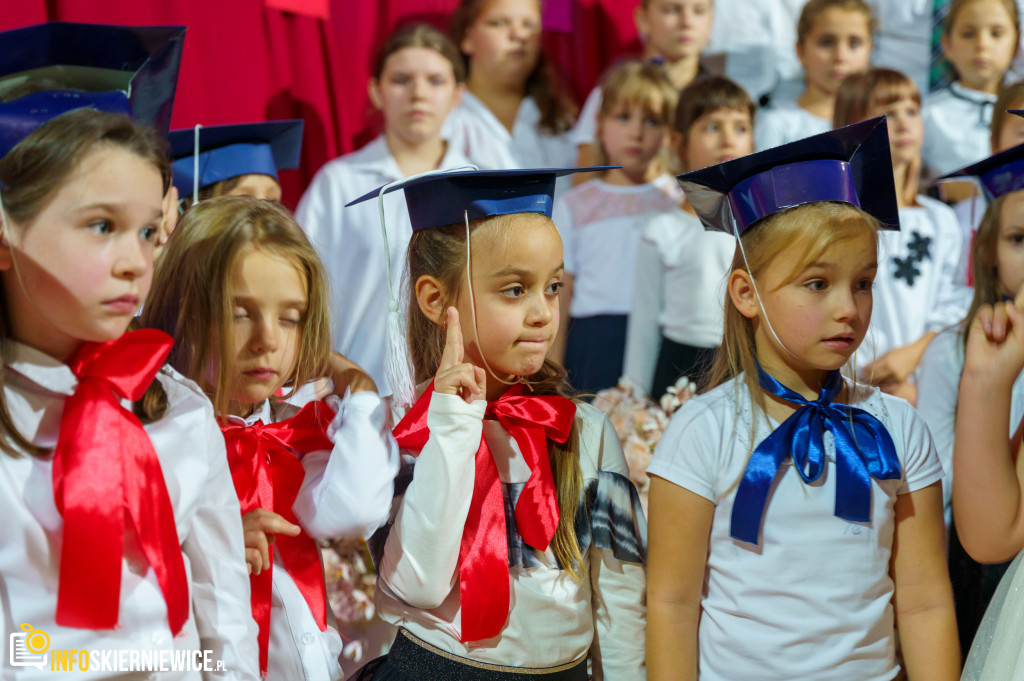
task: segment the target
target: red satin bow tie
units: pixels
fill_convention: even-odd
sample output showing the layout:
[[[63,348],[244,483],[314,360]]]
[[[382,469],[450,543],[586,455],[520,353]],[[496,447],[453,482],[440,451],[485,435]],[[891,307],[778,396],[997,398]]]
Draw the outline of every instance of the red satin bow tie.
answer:
[[[169,627],[176,636],[188,619],[190,610],[188,585],[172,506],[158,456],[139,419],[120,404],[121,399],[140,400],[172,349],[173,338],[157,330],[145,329],[125,334],[115,342],[83,344],[69,365],[78,380],[74,394],[66,400],[53,462],[53,481],[56,506],[64,521],[56,620],[62,626],[93,629],[112,629],[118,624],[126,515],[154,572],[167,605]]]
[[[335,414],[325,402],[317,401],[306,405],[294,417],[272,424],[257,423],[251,426],[231,425],[222,426],[233,480],[243,514],[261,508],[277,513],[293,524],[298,524],[293,507],[305,475],[304,468],[295,454],[333,448],[333,444],[326,434],[326,428]],[[295,537],[277,534],[275,544],[270,546],[271,565],[258,575],[251,575],[251,604],[254,618],[259,626],[260,667],[263,674],[267,672],[272,588],[273,553],[277,548],[286,569],[305,599],[321,631],[326,629],[326,589],[318,548],[314,540],[304,532]]]
[[[462,631],[460,640],[464,642],[488,639],[500,633],[508,614],[510,597],[507,532],[503,499],[498,471],[485,438],[481,436],[481,443],[475,456],[475,478],[471,504],[460,546],[459,569]],[[515,385],[497,400],[488,404],[485,417],[495,418],[514,439],[531,471],[531,475],[518,499],[515,509],[516,528],[526,543],[539,550],[546,550],[557,528],[559,519],[558,502],[549,459],[549,440],[563,444],[568,438],[576,410],[574,402],[560,396],[523,396],[521,385]],[[418,453],[428,440],[427,413],[433,389],[432,383],[393,431],[399,446]]]

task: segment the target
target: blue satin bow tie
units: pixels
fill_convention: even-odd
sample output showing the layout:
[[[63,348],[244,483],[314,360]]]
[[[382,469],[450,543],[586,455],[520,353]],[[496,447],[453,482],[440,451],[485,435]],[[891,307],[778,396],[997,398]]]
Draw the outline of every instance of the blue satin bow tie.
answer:
[[[862,409],[832,402],[842,389],[843,381],[838,369],[830,374],[817,400],[809,401],[781,384],[758,366],[759,383],[762,389],[789,402],[802,405],[754,449],[738,488],[732,512],[730,533],[733,538],[754,544],[758,543],[761,523],[772,485],[785,458],[791,456],[798,473],[807,484],[818,480],[825,468],[824,430],[832,432],[836,453],[836,494],[834,515],[852,522],[869,522],[871,518],[871,477],[880,480],[901,478],[901,469],[893,441],[885,427],[877,418]]]

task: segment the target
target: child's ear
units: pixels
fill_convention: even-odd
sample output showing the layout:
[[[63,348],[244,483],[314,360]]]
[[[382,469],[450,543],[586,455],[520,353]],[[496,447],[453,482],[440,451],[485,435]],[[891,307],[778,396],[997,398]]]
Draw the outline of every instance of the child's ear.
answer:
[[[368,95],[375,109],[380,110],[383,108],[382,98],[380,94],[380,88],[378,79],[374,78],[370,78],[368,81],[367,86]]]
[[[735,269],[730,275],[728,282],[728,290],[730,298],[733,304],[744,317],[752,319],[757,317],[759,309],[756,291],[754,289],[751,277],[748,272],[742,269]]]
[[[434,276],[424,275],[417,280],[415,286],[416,301],[423,315],[436,324],[442,324],[445,318],[446,309],[442,288],[439,281]]]

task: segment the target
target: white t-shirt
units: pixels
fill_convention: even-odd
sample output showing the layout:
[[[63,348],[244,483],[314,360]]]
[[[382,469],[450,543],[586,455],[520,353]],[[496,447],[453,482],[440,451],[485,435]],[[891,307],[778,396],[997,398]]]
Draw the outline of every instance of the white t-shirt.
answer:
[[[956,82],[934,93],[925,100],[922,115],[925,133],[922,159],[928,175],[934,177],[946,174],[981,160],[990,155],[990,127],[996,95],[970,90]]]
[[[755,143],[757,152],[832,130],[831,121],[812,114],[793,102],[784,102],[758,112],[755,124]]]
[[[913,343],[929,331],[939,331],[956,323],[964,317],[969,306],[972,292],[963,285],[962,272],[963,233],[952,209],[937,200],[924,196],[917,196],[919,207],[905,207],[899,211],[900,231],[881,230],[879,234],[878,271],[875,279],[873,312],[867,338],[857,353],[859,367],[893,349]]]
[[[373,378],[383,395],[391,394],[383,369],[388,298],[380,221],[377,200],[372,200],[346,208],[347,203],[383,185],[404,178],[382,135],[361,149],[328,163],[320,169],[299,203],[296,216],[323,260],[331,283],[331,305],[334,349],[358,364]],[[404,299],[403,285],[407,251],[412,229],[404,192],[396,191],[385,195],[384,206],[391,266],[391,278],[396,296],[400,301]],[[466,165],[469,161],[450,146],[439,167],[444,170]]]
[[[305,533],[315,541],[367,537],[387,519],[393,493],[393,481],[398,471],[398,449],[386,424],[387,411],[377,393],[361,391],[339,399],[332,394],[324,400],[336,413],[324,430],[334,445],[333,449],[301,453],[300,460],[306,473],[292,509]],[[267,680],[334,681],[342,676],[339,660],[342,650],[341,637],[332,626],[321,632],[310,608],[282,561],[280,553],[274,552]],[[273,406],[266,400],[255,413],[244,419],[234,416],[227,416],[228,424],[250,426],[258,423],[274,423],[293,417],[303,405],[283,402]]]
[[[663,336],[677,343],[706,348],[720,346],[723,332],[725,284],[736,247],[736,238],[723,232],[705,230],[699,219],[679,209],[652,219],[645,229],[637,250],[632,309],[627,336],[624,373],[635,384],[650,392]]]
[[[641,555],[646,537],[646,525],[616,433],[605,415],[590,404],[578,404],[575,423],[579,437],[584,497],[594,501],[589,504],[590,531],[578,534],[582,554],[589,568],[585,579],[578,583],[564,570],[559,569],[551,549],[540,551],[527,546],[512,527],[507,533],[510,549],[510,607],[507,620],[498,636],[469,644],[460,642],[461,610],[458,564],[460,545],[474,487],[474,457],[484,436],[491,450],[506,497],[506,518],[512,513],[510,498],[516,498],[531,473],[514,438],[495,420],[483,419],[486,403],[478,400],[469,405],[457,396],[434,393],[428,410],[429,438],[416,460],[414,474],[386,540],[379,566],[375,602],[382,619],[451,654],[489,664],[539,668],[571,663],[593,652],[594,677],[618,681],[641,681],[645,678],[643,641],[645,635],[644,572]]]
[[[730,538],[731,515],[738,481],[743,477],[752,449],[778,425],[759,415],[754,418],[749,394],[742,376],[688,401],[673,416],[656,449],[648,471],[715,503],[699,629],[699,668],[701,681],[805,679],[845,681],[890,680],[897,675],[892,599],[894,587],[889,571],[895,524],[894,504],[898,495],[919,490],[941,479],[943,473],[924,422],[907,402],[862,385],[850,402],[878,418],[891,434],[901,466],[901,479],[872,481],[871,523],[852,523],[834,516],[836,467],[830,438],[826,439],[828,462],[817,482],[805,485],[788,459],[783,462],[765,510],[760,545],[756,546]],[[751,441],[751,420],[757,428]]]
[[[562,237],[565,270],[574,277],[570,312],[574,319],[606,314],[629,315],[632,306],[634,271],[637,247],[643,229],[648,222],[673,209],[681,202],[681,192],[677,181],[669,175],[662,175],[653,182],[634,186],[612,185],[598,178],[571,189],[556,203],[552,217]]]
[[[215,678],[254,681],[259,678],[257,628],[251,613],[249,580],[245,561],[240,509],[228,466],[223,438],[209,401],[196,384],[166,366],[156,375],[168,398],[168,407],[163,417],[144,427],[156,452],[173,509],[191,599],[189,617],[177,637],[169,629],[165,599],[152,566],[138,556],[139,546],[133,532],[128,531],[122,563],[118,626],[107,631],[60,626],[55,621],[64,520],[55,505],[52,458],[0,455],[0,618],[4,654],[0,676],[13,679],[23,677],[8,665],[7,643],[23,622],[49,634],[53,649],[101,651],[168,651],[212,650],[211,662],[223,661],[226,671]],[[38,446],[53,448],[56,444],[65,403],[79,383],[69,367],[36,349],[13,341],[6,345],[4,395],[16,428]],[[107,679],[112,677],[94,656],[89,671],[75,670],[73,677],[81,679]],[[46,666],[26,672],[25,677],[56,680],[69,676]],[[197,680],[208,677],[194,670],[185,674],[161,673],[159,678]]]
[[[952,490],[954,434],[959,385],[964,362],[963,339],[958,326],[941,332],[930,343],[924,355],[918,375],[918,397],[916,407],[928,426],[944,470],[943,491],[947,528],[952,520],[951,496]],[[1011,402],[1009,436],[1013,435],[1024,416],[1024,373],[1014,381]]]

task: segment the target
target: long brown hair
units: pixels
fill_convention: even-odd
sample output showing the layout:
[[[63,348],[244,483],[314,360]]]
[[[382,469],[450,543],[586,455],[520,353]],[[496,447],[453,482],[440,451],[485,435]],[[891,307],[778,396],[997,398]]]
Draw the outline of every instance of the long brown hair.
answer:
[[[870,117],[872,111],[888,106],[903,99],[909,98],[920,107],[922,102],[919,90],[913,80],[899,71],[883,68],[871,68],[864,72],[847,76],[842,82],[837,91],[832,125],[837,128],[859,122]],[[920,168],[915,172],[908,172],[904,186],[896,188],[904,205],[913,205],[919,190],[920,180]]]
[[[566,90],[557,71],[541,49],[536,65],[525,82],[525,94],[533,99],[540,111],[539,127],[542,131],[552,134],[561,134],[572,128],[578,111],[574,103],[564,94]],[[460,50],[467,33],[479,18],[490,0],[461,0],[451,18],[449,32],[454,43]],[[461,54],[468,74],[471,67],[469,55]]]
[[[970,327],[980,308],[985,305],[993,305],[1002,301],[1005,294],[1012,295],[1016,292],[1003,292],[999,275],[997,255],[1001,229],[1001,217],[1002,209],[1008,194],[1003,194],[988,205],[973,239],[971,247],[972,268],[974,291],[969,311],[961,324],[963,345],[965,351]]]
[[[287,210],[278,204],[246,196],[222,196],[201,202],[190,209],[172,234],[157,269],[152,288],[140,320],[142,326],[162,330],[172,336],[175,342],[169,361],[176,369],[202,386],[210,397],[219,419],[228,412],[230,375],[234,352],[230,329],[233,322],[230,280],[232,271],[240,256],[252,247],[287,258],[304,275],[307,288],[307,309],[304,315],[295,371],[288,384],[299,386],[325,375],[331,349],[328,283],[323,265],[304,232]],[[211,386],[206,372],[216,365],[216,378]]]
[[[137,126],[126,116],[100,112],[90,109],[78,109],[61,115],[45,123],[10,150],[0,161],[0,191],[7,219],[27,230],[85,158],[99,146],[109,145],[129,152],[155,167],[162,177],[164,192],[170,185],[170,166],[164,150],[164,143],[153,131]],[[15,426],[4,396],[5,372],[0,368],[0,450],[12,456],[17,456],[20,449],[36,457],[45,454],[45,450],[34,445]],[[154,381],[141,402],[136,405],[136,413],[145,422],[161,418],[167,401],[159,382]],[[9,316],[5,293],[0,282],[0,360],[2,365],[12,333],[12,321]],[[5,230],[12,230],[14,225],[4,225]]]
[[[761,279],[766,268],[784,253],[800,253],[790,277],[795,277],[826,250],[839,242],[854,238],[868,229],[873,240],[877,239],[878,223],[873,217],[855,206],[839,202],[824,201],[801,205],[775,213],[749,228],[742,234],[743,252],[737,249],[731,269],[746,271],[755,281]],[[723,342],[711,369],[709,389],[722,384],[742,373],[754,405],[764,413],[765,398],[758,382],[754,320],[743,316],[733,303],[727,289],[725,296],[725,314]]]
[[[466,225],[460,224],[414,231],[408,250],[408,268],[409,304],[407,316],[408,341],[417,383],[429,380],[437,372],[445,342],[445,328],[427,318],[416,302],[415,285],[422,276],[430,276],[438,279],[443,297],[442,309],[456,304],[463,292],[467,262],[466,255]],[[575,530],[576,515],[583,488],[583,477],[579,459],[579,433],[574,423],[569,439],[565,444],[552,446],[550,461],[557,492],[560,518],[552,543],[552,550],[560,566],[564,568],[577,580],[582,579],[587,567],[580,552]],[[528,377],[531,394],[570,396],[565,369],[547,358],[537,373]],[[470,220],[470,247],[474,243],[473,235],[484,229],[495,230],[509,239],[515,238],[515,222],[523,218],[522,213]],[[547,219],[537,214],[529,214],[530,219]],[[555,225],[548,219],[552,230]]]

